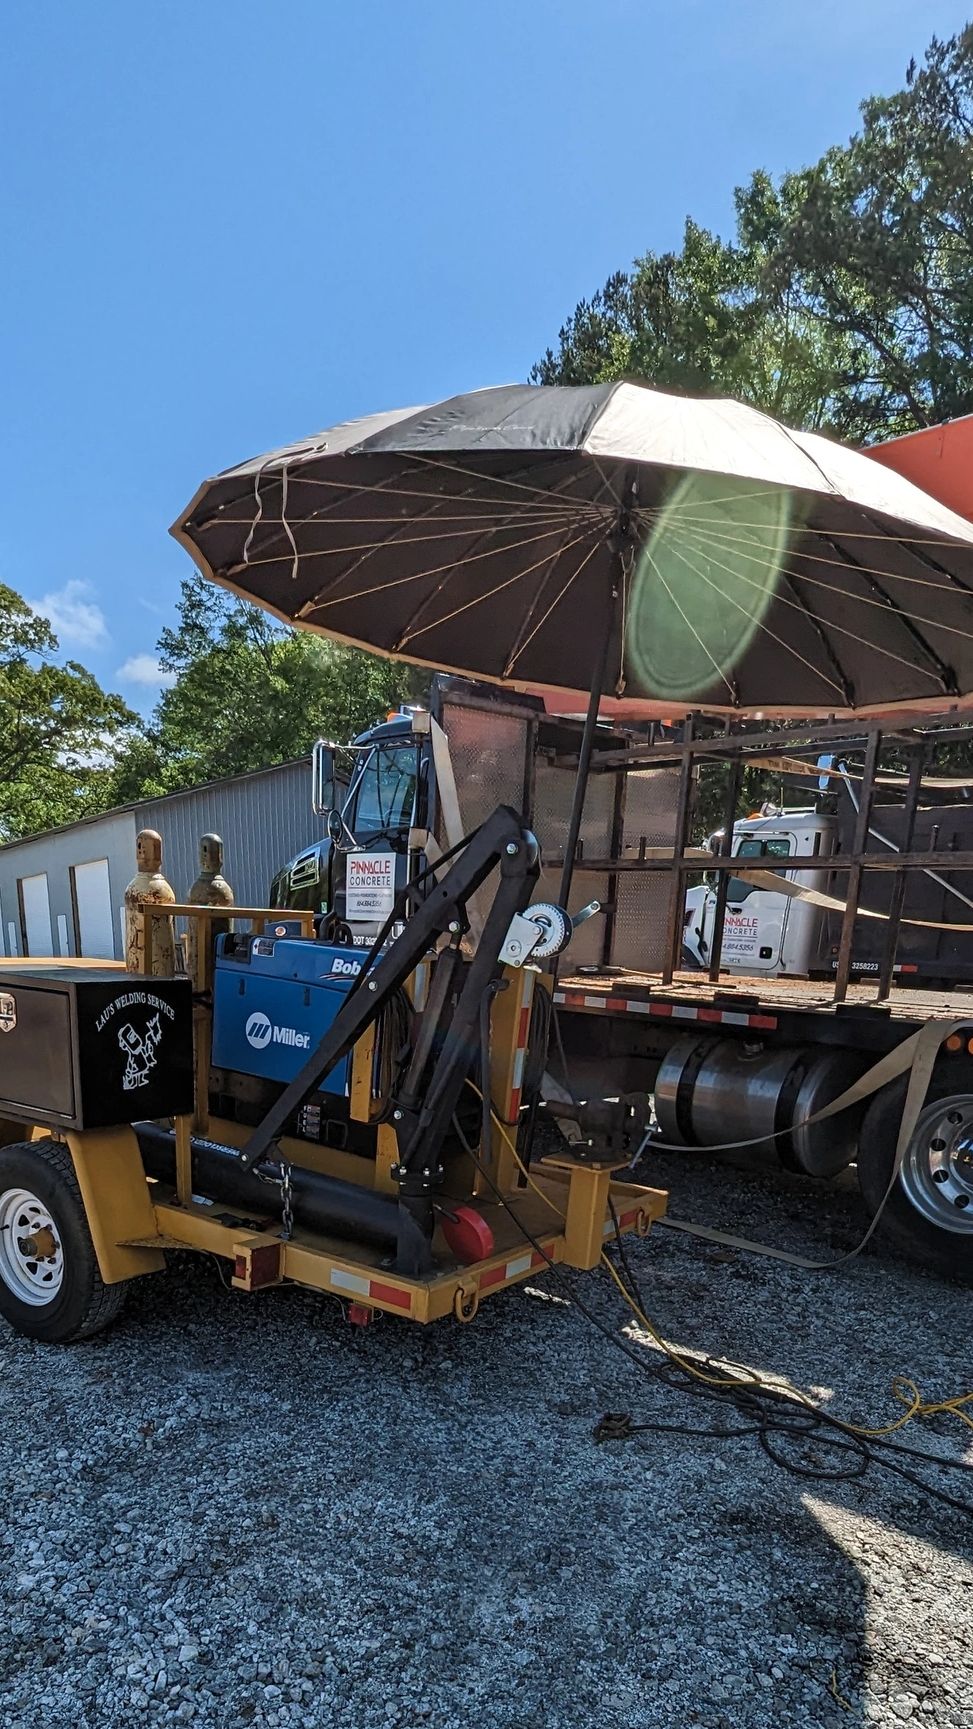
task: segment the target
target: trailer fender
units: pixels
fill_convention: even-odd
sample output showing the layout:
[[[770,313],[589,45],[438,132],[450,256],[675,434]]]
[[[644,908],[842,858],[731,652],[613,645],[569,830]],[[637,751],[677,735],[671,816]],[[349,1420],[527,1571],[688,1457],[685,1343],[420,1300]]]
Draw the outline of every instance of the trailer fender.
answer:
[[[73,1163],[102,1280],[107,1285],[164,1269],[166,1259],[161,1247],[152,1247],[152,1240],[161,1238],[136,1136],[129,1126],[67,1133],[65,1137]],[[50,1128],[34,1132],[49,1137]]]

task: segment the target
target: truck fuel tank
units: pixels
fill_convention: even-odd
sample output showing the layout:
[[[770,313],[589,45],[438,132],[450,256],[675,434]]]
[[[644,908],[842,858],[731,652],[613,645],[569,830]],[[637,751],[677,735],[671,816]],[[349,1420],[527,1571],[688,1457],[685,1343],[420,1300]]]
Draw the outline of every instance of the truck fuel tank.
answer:
[[[716,1147],[747,1140],[775,1153],[785,1166],[816,1177],[833,1176],[854,1159],[860,1110],[849,1110],[819,1124],[806,1122],[844,1091],[864,1071],[865,1063],[849,1052],[832,1049],[766,1046],[748,1041],[691,1035],[674,1042],[658,1071],[655,1089],[655,1108],[663,1139],[688,1146]]]

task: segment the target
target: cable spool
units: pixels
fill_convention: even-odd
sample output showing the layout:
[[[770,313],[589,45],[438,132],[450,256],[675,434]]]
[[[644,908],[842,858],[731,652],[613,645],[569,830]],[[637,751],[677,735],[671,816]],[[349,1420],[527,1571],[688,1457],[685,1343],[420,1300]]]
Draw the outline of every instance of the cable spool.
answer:
[[[530,957],[532,961],[548,959],[559,953],[566,947],[573,930],[572,920],[566,912],[554,903],[536,903],[528,908],[524,916],[528,921],[538,927],[543,935],[531,951]]]

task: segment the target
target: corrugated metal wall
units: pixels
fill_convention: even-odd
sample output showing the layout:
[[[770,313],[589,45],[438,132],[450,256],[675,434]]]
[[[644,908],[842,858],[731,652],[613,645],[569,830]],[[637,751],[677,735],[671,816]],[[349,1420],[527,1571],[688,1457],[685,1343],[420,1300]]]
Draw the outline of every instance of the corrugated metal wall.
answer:
[[[214,831],[223,838],[226,875],[239,905],[265,906],[272,876],[291,856],[322,836],[323,822],[313,816],[310,804],[311,785],[309,762],[300,761],[231,781],[222,782],[139,807],[137,826],[155,828],[162,834],[166,875],[180,899],[185,898],[198,872],[198,848],[200,835]]]
[[[310,809],[310,767],[307,759],[106,814],[103,818],[0,847],[0,954],[26,953],[18,884],[25,877],[46,874],[53,953],[79,953],[72,895],[71,867],[101,859],[108,861],[116,958],[124,958],[121,918],[124,890],[135,871],[135,836],[140,828],[155,828],[163,835],[164,869],[179,899],[185,898],[198,872],[198,842],[204,832],[219,832],[224,842],[225,869],[239,905],[265,906],[271,879],[281,864],[320,837],[322,826]]]
[[[116,959],[123,954],[119,916],[123,903],[124,891],[133,874],[136,824],[133,810],[114,811],[100,819],[0,848],[0,917],[3,955],[27,953],[20,914],[18,883],[24,877],[44,873],[47,877],[53,952],[78,954],[71,886],[71,867],[101,859],[108,860]]]

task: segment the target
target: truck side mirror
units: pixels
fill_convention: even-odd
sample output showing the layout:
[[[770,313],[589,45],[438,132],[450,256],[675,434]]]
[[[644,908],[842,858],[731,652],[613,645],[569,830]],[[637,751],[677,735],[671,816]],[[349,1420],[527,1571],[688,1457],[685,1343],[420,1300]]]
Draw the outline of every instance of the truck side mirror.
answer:
[[[317,817],[327,817],[336,805],[336,775],[334,746],[320,739],[313,745],[312,758],[312,810]]]

